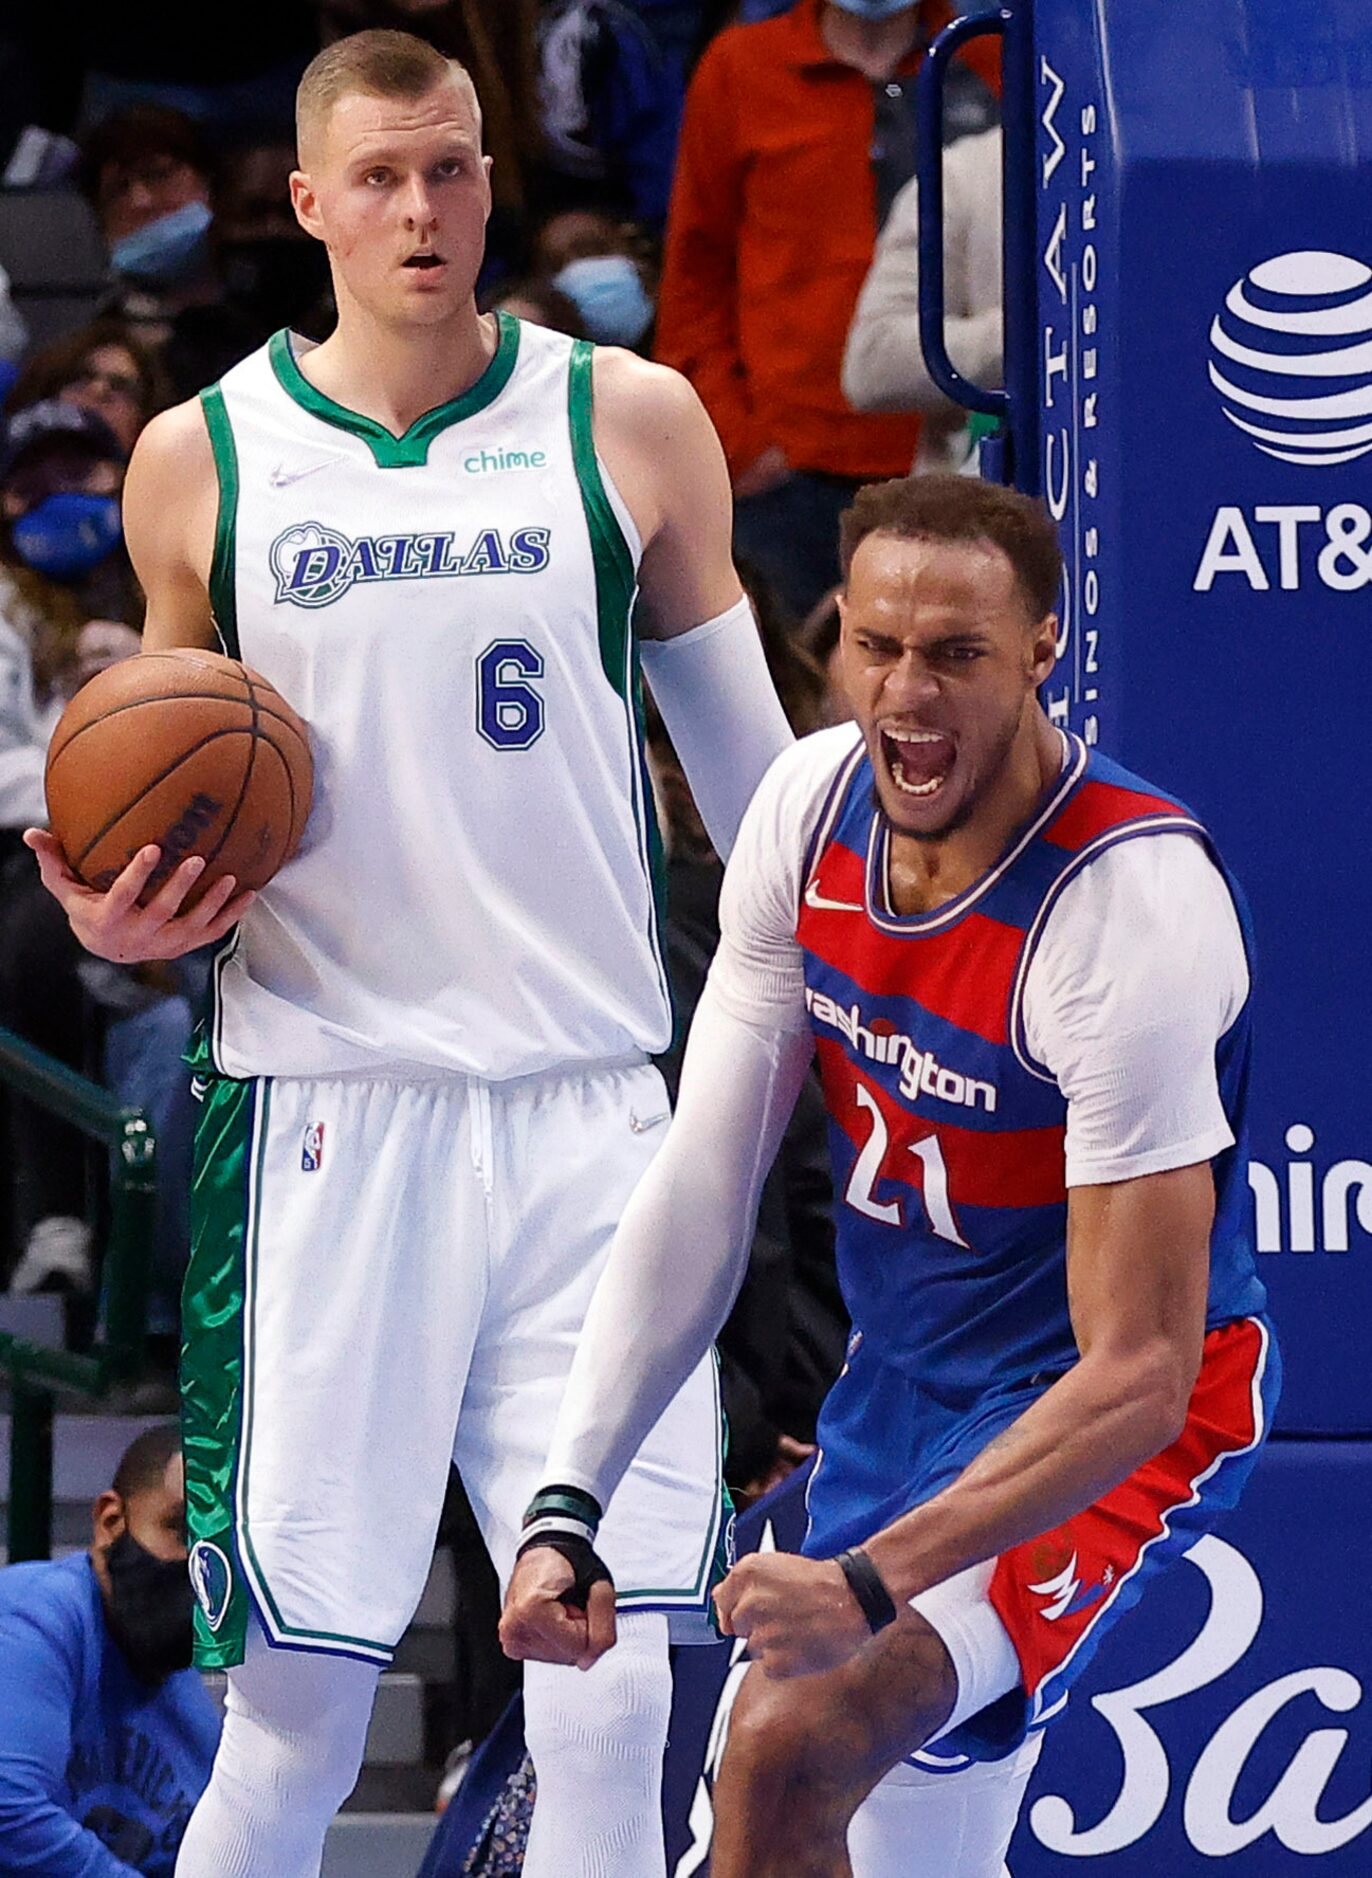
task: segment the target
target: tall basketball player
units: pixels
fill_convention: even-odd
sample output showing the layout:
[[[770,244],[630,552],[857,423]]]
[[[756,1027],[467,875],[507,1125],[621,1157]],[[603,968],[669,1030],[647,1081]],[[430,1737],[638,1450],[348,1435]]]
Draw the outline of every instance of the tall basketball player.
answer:
[[[412,1614],[427,1573],[450,1457],[457,1460],[500,1571],[508,1573],[592,1289],[621,1208],[665,1132],[667,1101],[649,1056],[671,1031],[654,888],[655,840],[637,707],[640,654],[718,846],[727,851],[754,784],[789,738],[730,559],[728,477],[714,432],[686,382],[659,367],[474,309],[490,194],[477,101],[466,73],[408,35],[368,31],[322,52],[301,81],[294,203],[303,226],[328,246],[340,314],[336,333],[313,349],[283,332],[200,397],[151,424],[128,472],[127,537],[148,596],[147,647],[222,645],[270,678],[311,723],[318,784],[300,856],[255,899],[223,883],[194,912],[177,911],[197,868],[186,862],[144,910],[135,904],[157,855],[145,849],[104,897],[81,887],[50,837],[29,833],[47,881],[92,952],[141,960],[224,939],[194,1088],[203,1106],[185,1312],[184,1419],[199,1662],[229,1671],[222,1750],[177,1864],[183,1878],[307,1878],[318,1871],[324,1830],[357,1776],[376,1677]],[[669,1703],[668,1638],[704,1624],[721,1532],[719,1428],[712,1367],[699,1364],[647,1440],[604,1542],[621,1590],[621,1650],[592,1673],[533,1669],[525,1690],[539,1796],[526,1868],[532,1878],[658,1878],[664,1867],[658,1793]]]
[[[1279,1379],[1252,1248],[1244,1134],[1250,1036],[1249,965],[1243,913],[1206,831],[1179,803],[1053,727],[1037,700],[1054,662],[1059,554],[1051,521],[1026,497],[967,479],[929,476],[865,488],[844,520],[843,677],[858,723],[809,737],[777,760],[750,807],[724,881],[721,946],[694,1020],[670,1139],[627,1209],[574,1365],[549,1462],[566,1557],[531,1538],[513,1577],[502,1631],[512,1654],[592,1661],[613,1637],[613,1607],[591,1548],[637,1436],[716,1330],[736,1285],[758,1187],[812,1054],[818,1056],[831,1123],[839,1272],[854,1324],[846,1366],[822,1408],[804,1557],[745,1558],[716,1595],[722,1620],[751,1650],[715,1795],[718,1878],[997,1878],[1043,1729],[1106,1631],[1239,1492],[1268,1428]],[[557,1600],[574,1570],[590,1592],[581,1614]]]

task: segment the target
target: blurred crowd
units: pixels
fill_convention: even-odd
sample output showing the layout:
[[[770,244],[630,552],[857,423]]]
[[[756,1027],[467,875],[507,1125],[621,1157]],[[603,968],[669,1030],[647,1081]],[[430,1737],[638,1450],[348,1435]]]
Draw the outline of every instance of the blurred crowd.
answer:
[[[161,1178],[152,1321],[170,1383],[185,1244],[190,1128],[181,1065],[206,967],[121,968],[82,955],[18,836],[42,820],[45,746],[65,702],[89,676],[138,650],[143,603],[122,543],[119,494],[128,457],[151,415],[198,392],[283,326],[322,339],[334,318],[327,255],[296,224],[288,201],[295,82],[318,46],[364,26],[403,27],[468,65],[480,93],[495,196],[479,302],[577,336],[636,349],[682,370],[704,400],[722,440],[735,489],[736,551],[782,697],[799,733],[845,714],[829,672],[837,636],[837,517],[862,482],[969,462],[975,430],[929,379],[918,345],[914,79],[929,40],[952,16],[945,0],[240,0],[220,18],[133,1],[21,0],[0,25],[0,1023],[148,1111],[158,1132]],[[846,1327],[834,1283],[821,1110],[803,1102],[763,1204],[751,1276],[723,1343],[734,1486],[756,1493],[807,1450],[817,1405],[840,1360]],[[92,1333],[100,1281],[91,1200],[103,1177],[82,1137],[0,1088],[0,1290],[64,1292],[74,1341]],[[995,386],[1001,369],[999,70],[995,39],[974,39],[953,65],[945,94],[945,287],[948,351],[966,378]],[[716,940],[719,868],[659,724],[654,771],[672,871],[668,942],[683,1031]]]

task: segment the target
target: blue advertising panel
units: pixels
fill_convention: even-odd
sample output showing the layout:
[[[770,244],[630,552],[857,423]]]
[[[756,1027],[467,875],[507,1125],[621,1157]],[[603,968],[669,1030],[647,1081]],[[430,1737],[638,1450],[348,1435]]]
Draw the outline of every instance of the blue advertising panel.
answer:
[[[1066,559],[1059,670],[1045,696],[1051,715],[1190,802],[1209,824],[1252,903],[1259,945],[1252,1183],[1258,1244],[1287,1363],[1281,1425],[1294,1432],[1372,1433],[1372,1368],[1363,1355],[1372,1309],[1372,874],[1363,863],[1372,822],[1372,296],[1372,14],[1363,0],[1155,0],[1033,0],[1038,408],[1012,411],[1019,481],[1042,491],[1062,529]]]

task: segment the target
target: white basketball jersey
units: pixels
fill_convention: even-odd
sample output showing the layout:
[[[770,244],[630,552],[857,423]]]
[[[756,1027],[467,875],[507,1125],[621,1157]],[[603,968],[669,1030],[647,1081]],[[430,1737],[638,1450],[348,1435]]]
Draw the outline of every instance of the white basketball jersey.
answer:
[[[309,724],[315,764],[314,801],[301,851],[259,896],[216,965],[211,1047],[217,1067],[231,1075],[437,1070],[500,1079],[657,1051],[668,1042],[671,1017],[656,920],[656,835],[643,755],[636,650],[629,625],[640,548],[631,518],[595,454],[591,424],[591,347],[501,314],[498,348],[482,378],[464,395],[425,414],[401,437],[327,399],[304,378],[284,332],[202,395],[219,478],[219,520],[210,595],[225,649],[268,678]]]

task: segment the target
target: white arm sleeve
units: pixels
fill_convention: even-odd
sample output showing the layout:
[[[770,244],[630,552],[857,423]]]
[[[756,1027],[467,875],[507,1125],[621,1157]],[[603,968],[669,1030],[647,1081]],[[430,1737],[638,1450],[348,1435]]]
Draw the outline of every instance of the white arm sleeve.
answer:
[[[44,784],[47,742],[53,725],[37,711],[32,694],[31,660],[24,641],[14,627],[0,613],[0,828],[21,828],[29,825],[46,826],[47,818]]]
[[[640,651],[644,672],[685,771],[701,818],[718,855],[727,860],[749,801],[773,759],[794,741],[773,685],[750,604],[745,597],[721,615],[671,639],[640,641]]]
[[[1066,888],[1052,912],[1026,977],[1023,1018],[1030,1055],[1052,1073],[1068,1102],[1066,1153],[1068,1187],[1116,1182],[1207,1161],[1234,1142],[1217,1087],[1216,1045],[1238,1015],[1249,992],[1248,967],[1236,910],[1226,884],[1199,839],[1179,832],[1125,841],[1091,862]]]
[[[662,1148],[626,1207],[587,1317],[554,1433],[544,1479],[589,1491],[603,1508],[646,1435],[722,1326],[746,1270],[759,1195],[813,1055],[795,926],[805,851],[830,778],[853,743],[851,726],[803,739],[774,763],[745,816],[721,893],[721,941],[689,1034],[676,1111]]]

